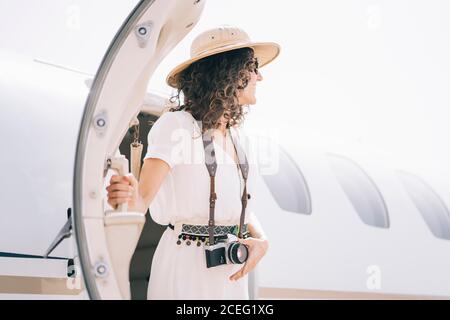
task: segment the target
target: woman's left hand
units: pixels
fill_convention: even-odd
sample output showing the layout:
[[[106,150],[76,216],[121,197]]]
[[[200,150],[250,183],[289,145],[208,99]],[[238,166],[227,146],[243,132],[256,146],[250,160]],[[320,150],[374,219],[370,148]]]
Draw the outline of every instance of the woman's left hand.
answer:
[[[239,239],[240,243],[247,245],[249,253],[248,259],[244,265],[244,267],[230,277],[230,280],[234,281],[238,280],[254,269],[259,262],[266,253],[268,249],[268,241],[250,237],[246,239]]]

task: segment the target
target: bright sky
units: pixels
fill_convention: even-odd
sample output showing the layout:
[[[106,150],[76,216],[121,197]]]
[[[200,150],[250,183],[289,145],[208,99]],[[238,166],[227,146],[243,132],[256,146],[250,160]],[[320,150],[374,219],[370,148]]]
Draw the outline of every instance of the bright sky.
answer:
[[[251,108],[247,126],[256,128],[269,127],[274,130],[291,130],[296,140],[312,142],[341,140],[385,151],[394,155],[399,161],[446,170],[450,157],[447,140],[449,136],[450,76],[450,2],[443,0],[384,0],[315,0],[303,1],[281,0],[276,1],[260,0],[209,0],[199,23],[190,35],[178,45],[157,70],[150,83],[150,88],[171,93],[164,81],[167,72],[174,66],[188,57],[190,44],[194,36],[206,28],[222,24],[236,25],[245,29],[254,40],[279,42],[282,47],[282,53],[277,61],[260,70],[265,78],[259,85],[257,91],[258,104]],[[38,58],[94,74],[110,41],[125,18],[137,2],[129,0],[114,1],[106,0],[43,0],[39,1],[19,0],[0,0],[0,47],[21,52]]]

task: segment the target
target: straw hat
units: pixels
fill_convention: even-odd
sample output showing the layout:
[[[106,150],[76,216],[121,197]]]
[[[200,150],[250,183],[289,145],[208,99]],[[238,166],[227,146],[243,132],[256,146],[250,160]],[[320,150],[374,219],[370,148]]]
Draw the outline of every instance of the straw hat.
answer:
[[[174,68],[169,74],[166,80],[169,86],[176,88],[176,82],[177,76],[191,64],[194,62],[206,57],[216,54],[232,50],[247,47],[254,49],[254,56],[258,58],[259,67],[266,65],[277,57],[280,51],[280,47],[278,44],[271,42],[252,42],[246,32],[240,28],[229,26],[221,26],[216,28],[210,29],[205,31],[196,37],[192,43],[190,52],[191,58]]]

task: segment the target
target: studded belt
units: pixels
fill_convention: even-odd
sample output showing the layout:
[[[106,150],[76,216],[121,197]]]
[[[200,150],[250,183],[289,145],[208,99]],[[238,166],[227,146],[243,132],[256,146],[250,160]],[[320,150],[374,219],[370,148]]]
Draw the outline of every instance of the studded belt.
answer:
[[[191,245],[191,242],[196,242],[198,247],[203,243],[207,245],[209,244],[208,233],[208,225],[196,225],[182,224],[181,232],[178,236],[177,244],[180,245],[184,240],[187,246]],[[232,234],[237,236],[239,232],[239,225],[225,226],[218,225],[214,227],[214,235],[215,241],[225,239],[228,237],[228,234]],[[242,232],[244,240],[250,236],[248,229],[248,225],[244,224]],[[169,224],[168,227],[173,230],[176,228],[171,224]]]

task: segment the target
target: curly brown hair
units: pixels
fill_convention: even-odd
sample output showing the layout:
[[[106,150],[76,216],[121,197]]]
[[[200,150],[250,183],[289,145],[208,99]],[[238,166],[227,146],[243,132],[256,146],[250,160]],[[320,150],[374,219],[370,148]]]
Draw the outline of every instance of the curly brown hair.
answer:
[[[240,125],[244,118],[244,106],[239,105],[238,98],[238,90],[242,90],[247,86],[251,76],[251,72],[257,72],[258,66],[258,62],[254,55],[253,49],[249,48],[241,48],[206,57],[193,63],[179,74],[176,79],[177,85],[177,94],[171,98],[171,103],[178,102],[178,106],[170,108],[170,112],[184,110],[190,112],[196,120],[202,122],[202,131],[204,132],[209,129],[216,129],[220,126],[219,121],[223,114],[227,122],[226,128]],[[183,96],[184,104],[181,105],[180,92]]]

